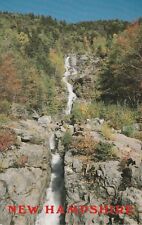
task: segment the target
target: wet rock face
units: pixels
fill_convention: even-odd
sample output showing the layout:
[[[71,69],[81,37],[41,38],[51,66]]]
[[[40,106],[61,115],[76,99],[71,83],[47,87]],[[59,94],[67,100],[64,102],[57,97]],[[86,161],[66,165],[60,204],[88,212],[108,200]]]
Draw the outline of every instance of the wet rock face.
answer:
[[[10,125],[18,135],[18,145],[12,147],[11,149],[4,152],[0,152],[0,198],[1,202],[0,207],[0,224],[5,225],[12,225],[10,224],[19,225],[34,225],[36,215],[32,215],[28,213],[24,215],[16,214],[9,213],[8,206],[11,205],[23,205],[27,206],[28,205],[35,206],[39,205],[41,210],[44,202],[45,192],[48,185],[50,181],[50,153],[47,142],[48,138],[48,130],[39,125],[37,121],[28,120],[15,123]],[[29,138],[25,138],[28,133]],[[24,137],[24,139],[21,138]]]

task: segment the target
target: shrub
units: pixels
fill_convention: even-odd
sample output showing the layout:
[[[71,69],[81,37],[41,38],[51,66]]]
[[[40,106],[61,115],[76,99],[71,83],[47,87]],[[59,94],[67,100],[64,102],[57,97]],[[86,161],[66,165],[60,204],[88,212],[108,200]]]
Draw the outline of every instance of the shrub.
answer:
[[[136,122],[137,112],[137,111],[130,108],[126,106],[117,104],[112,104],[106,105],[102,102],[95,102],[93,103],[84,103],[78,104],[80,103],[75,103],[73,108],[72,113],[77,121],[82,121],[89,118],[97,118],[95,117],[106,119],[104,120],[109,121],[109,125],[114,128],[117,129],[121,129],[124,127],[122,126],[131,125]]]
[[[72,140],[72,136],[70,132],[68,131],[67,130],[62,138],[62,142],[64,146],[67,146],[71,144]]]
[[[136,116],[137,112],[126,106],[117,105],[113,105],[109,106],[109,107],[107,111],[107,115],[106,116],[109,121],[110,119],[110,125],[116,129],[122,129],[124,125],[125,126],[131,125],[136,122]]]
[[[81,121],[94,117],[94,116],[97,117],[97,115],[95,115],[95,106],[93,104],[85,102],[81,102],[83,103],[75,103],[73,107],[72,114],[77,121]]]
[[[140,140],[141,142],[142,140],[142,131],[138,131],[134,133],[134,136],[135,138]]]
[[[72,147],[78,150],[80,154],[87,155],[93,154],[95,151],[97,143],[91,135],[87,134],[85,136],[76,138],[72,141],[71,146]]]
[[[126,125],[130,125],[136,122],[136,116],[137,112],[134,110],[128,107],[123,105],[124,106],[117,104],[116,105],[112,104],[106,105],[102,102],[98,102],[100,103],[94,103],[94,107],[95,111],[94,113],[97,117],[102,118],[103,118],[107,121],[109,121],[109,125],[114,128],[117,129],[122,129],[122,127]]]
[[[129,137],[133,137],[134,136],[134,132],[135,132],[134,126],[130,125],[128,126],[124,126],[122,132],[123,134]]]
[[[112,129],[109,127],[107,123],[104,123],[101,128],[102,135],[108,140],[114,140],[114,134],[112,133]]]
[[[95,154],[95,159],[99,160],[103,160],[104,161],[108,159],[114,158],[115,157],[113,153],[113,148],[112,144],[100,142],[96,147]]]
[[[71,144],[71,147],[76,149],[78,154],[85,155],[87,157],[91,156],[92,157],[93,155],[93,159],[96,160],[100,160],[104,161],[108,159],[116,158],[116,154],[114,152],[113,145],[108,143],[104,143],[102,142],[98,143],[89,135],[84,136],[86,137],[80,137],[73,140]]]
[[[2,125],[6,123],[10,120],[9,117],[4,114],[0,114],[0,125]]]
[[[13,133],[10,129],[6,129],[2,128],[0,130],[0,151],[5,151],[11,147],[12,145],[16,144],[16,136],[14,132]]]
[[[83,104],[76,103],[73,105],[72,114],[77,121],[81,121],[85,119],[87,109],[85,106],[83,111],[82,109],[83,107]]]
[[[8,100],[2,100],[4,101],[0,101],[0,107],[1,105],[0,109],[0,113],[3,114],[9,114],[11,105],[10,102],[6,101]]]

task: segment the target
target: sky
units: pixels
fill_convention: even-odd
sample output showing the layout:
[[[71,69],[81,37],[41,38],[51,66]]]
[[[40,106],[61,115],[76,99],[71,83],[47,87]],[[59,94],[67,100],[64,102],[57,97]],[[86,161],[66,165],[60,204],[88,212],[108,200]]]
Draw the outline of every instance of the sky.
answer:
[[[18,12],[23,13],[31,13],[38,14],[49,15],[60,20],[65,20],[68,22],[74,22],[103,19],[119,19],[133,21],[140,17],[142,17],[142,0],[0,0],[0,11]]]

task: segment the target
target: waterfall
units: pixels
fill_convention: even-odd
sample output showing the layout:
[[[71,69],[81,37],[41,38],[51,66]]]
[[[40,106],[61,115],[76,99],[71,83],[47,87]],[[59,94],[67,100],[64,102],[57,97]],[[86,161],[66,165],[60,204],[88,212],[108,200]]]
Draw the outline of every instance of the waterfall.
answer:
[[[77,74],[77,72],[75,68],[73,67],[72,69],[69,62],[70,58],[71,57],[67,57],[65,60],[65,70],[67,71],[65,71],[63,80],[67,87],[69,95],[68,94],[68,99],[66,111],[65,110],[66,115],[69,115],[71,112],[72,107],[73,103],[76,99],[76,95],[73,91],[73,86],[68,82],[68,78],[69,76]],[[73,69],[73,71],[70,70]]]
[[[53,131],[50,136],[49,142],[50,148],[52,155],[51,168],[52,170],[51,175],[51,179],[50,184],[46,192],[46,197],[42,212],[37,216],[37,219],[35,225],[60,225],[60,214],[56,214],[57,208],[58,210],[59,205],[62,205],[62,201],[64,193],[64,176],[63,165],[63,161],[59,154],[57,152],[53,153],[53,151],[55,148],[55,136]],[[71,112],[72,106],[75,99],[76,99],[76,95],[73,91],[73,87],[68,81],[68,77],[72,75],[77,73],[75,69],[76,68],[71,68],[70,63],[69,61],[70,57],[65,58],[65,71],[63,79],[67,87],[69,95],[68,94],[68,98],[67,107],[65,112],[68,116]],[[45,207],[47,206],[51,207],[52,204],[54,207],[55,213],[53,214],[46,214],[45,211]]]

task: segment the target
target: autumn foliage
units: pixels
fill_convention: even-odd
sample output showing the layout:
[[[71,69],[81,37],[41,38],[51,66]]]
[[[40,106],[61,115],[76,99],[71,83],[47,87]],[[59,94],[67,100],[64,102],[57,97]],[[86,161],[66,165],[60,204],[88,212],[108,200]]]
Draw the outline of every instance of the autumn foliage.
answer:
[[[16,66],[14,62],[14,58],[12,54],[9,54],[1,56],[0,69],[0,99],[7,99],[7,100],[16,102],[18,100],[19,94],[21,90],[21,83],[20,79],[18,79]]]
[[[0,152],[8,150],[10,147],[16,143],[16,136],[11,130],[2,128],[0,130]]]
[[[142,71],[142,41],[141,43],[142,37],[142,24],[137,22],[136,23],[129,25],[127,29],[118,35],[114,35],[112,46],[109,54],[107,63],[104,65],[104,69],[102,72],[100,85],[101,83],[102,97],[105,101],[117,102],[124,103],[124,102],[130,104],[131,106],[135,106],[142,103],[142,75],[141,77]]]
[[[83,155],[85,155],[83,154],[88,155],[94,153],[95,153],[95,151],[97,143],[91,135],[87,134],[84,135],[86,136],[80,136],[76,138],[75,138],[72,140],[71,147],[77,149],[80,153],[80,149]]]

